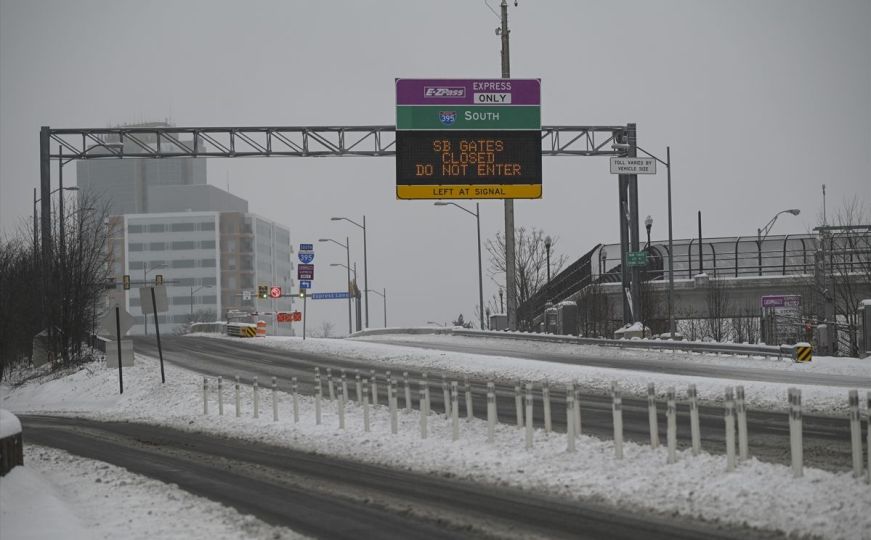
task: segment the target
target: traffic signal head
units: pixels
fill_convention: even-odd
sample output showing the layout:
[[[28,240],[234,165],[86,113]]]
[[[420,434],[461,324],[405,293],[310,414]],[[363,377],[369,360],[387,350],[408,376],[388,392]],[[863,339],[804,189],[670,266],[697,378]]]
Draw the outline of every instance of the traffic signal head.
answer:
[[[305,298],[306,296],[306,289],[300,289],[298,294],[300,298]]]
[[[131,284],[129,275],[123,275],[122,279],[123,287],[124,290],[129,290]]]
[[[264,285],[259,285],[258,288],[258,297],[262,299],[264,299],[268,298],[268,286]]]

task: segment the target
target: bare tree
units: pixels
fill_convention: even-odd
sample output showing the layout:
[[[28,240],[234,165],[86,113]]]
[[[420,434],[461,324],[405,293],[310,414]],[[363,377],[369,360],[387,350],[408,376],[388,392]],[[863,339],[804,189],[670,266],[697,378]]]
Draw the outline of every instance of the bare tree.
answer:
[[[611,336],[614,330],[612,322],[614,318],[613,306],[609,305],[608,298],[600,284],[595,282],[581,290],[578,302],[578,319],[579,331],[582,335],[590,337]]]
[[[544,240],[545,232],[534,227],[528,231],[525,227],[518,227],[515,232],[515,279],[517,306],[523,304],[544,286],[547,281],[547,253]],[[505,277],[506,270],[505,257],[505,239],[502,232],[497,232],[495,239],[487,239],[486,248],[489,254],[488,274],[493,282],[500,286],[506,282]],[[552,277],[561,271],[566,261],[566,256],[556,254],[559,238],[553,237],[551,243],[550,271]]]
[[[718,342],[722,342],[728,339],[730,332],[727,315],[730,310],[730,302],[724,281],[715,276],[709,278],[706,288],[705,305],[706,314],[705,319],[707,336]]]

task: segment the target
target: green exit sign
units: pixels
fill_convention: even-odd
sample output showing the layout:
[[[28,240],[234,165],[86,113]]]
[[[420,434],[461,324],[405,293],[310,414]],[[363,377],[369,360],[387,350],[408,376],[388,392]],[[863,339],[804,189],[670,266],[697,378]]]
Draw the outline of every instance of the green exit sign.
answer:
[[[629,267],[647,266],[647,253],[644,251],[633,252],[629,251],[631,252],[627,252],[627,262]]]

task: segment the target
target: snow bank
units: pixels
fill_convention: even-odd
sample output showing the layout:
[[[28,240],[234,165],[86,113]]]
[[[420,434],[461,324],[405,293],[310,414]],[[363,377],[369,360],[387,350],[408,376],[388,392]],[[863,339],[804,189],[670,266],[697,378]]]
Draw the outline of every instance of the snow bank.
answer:
[[[461,441],[451,442],[451,425],[441,414],[429,416],[430,437],[420,440],[418,412],[399,413],[399,434],[391,435],[388,409],[380,405],[372,411],[372,432],[363,432],[362,409],[352,402],[346,407],[346,430],[339,430],[336,402],[324,402],[322,425],[315,424],[313,398],[300,396],[300,423],[292,421],[292,401],[286,393],[279,392],[279,422],[272,422],[271,390],[261,389],[261,418],[252,419],[253,398],[250,386],[243,387],[241,417],[236,419],[231,388],[224,389],[225,416],[218,416],[215,379],[210,380],[209,416],[202,416],[202,376],[168,364],[166,385],[160,384],[158,362],[138,355],[135,367],[124,370],[125,394],[117,396],[117,371],[95,367],[43,385],[32,383],[13,389],[3,389],[3,406],[18,411],[49,411],[84,416],[101,420],[126,420],[218,434],[445,477],[455,477],[486,485],[505,486],[576,500],[601,500],[633,510],[643,509],[779,531],[792,535],[815,535],[831,538],[858,538],[871,529],[871,491],[863,480],[854,479],[849,472],[833,473],[806,468],[804,478],[794,479],[789,467],[749,460],[727,474],[725,456],[703,454],[695,457],[688,451],[678,452],[678,464],[666,465],[666,450],[628,442],[624,444],[625,460],[615,460],[613,442],[580,435],[577,440],[577,453],[566,453],[566,435],[535,430],[535,449],[526,452],[523,432],[511,425],[497,424],[494,443],[486,443],[487,423],[477,419],[461,421]],[[315,347],[330,348],[340,341],[322,340]]]
[[[22,429],[19,419],[12,413],[4,409],[0,409],[0,439],[12,436],[16,434],[21,433]]]
[[[99,461],[84,459],[56,449],[28,445],[25,449],[25,466],[16,468],[0,480],[0,539],[33,539],[62,538],[66,540],[88,540],[96,538],[118,538],[148,540],[155,538],[178,538],[228,539],[242,538],[263,539],[304,538],[287,529],[269,525],[252,517],[239,514],[236,510],[186,492],[176,486],[160,482]]]

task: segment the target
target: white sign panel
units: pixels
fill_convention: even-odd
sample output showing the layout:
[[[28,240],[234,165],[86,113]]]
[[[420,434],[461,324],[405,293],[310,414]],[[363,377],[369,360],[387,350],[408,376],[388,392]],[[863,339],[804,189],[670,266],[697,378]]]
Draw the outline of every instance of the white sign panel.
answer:
[[[656,174],[656,160],[652,158],[626,157],[610,157],[610,174]]]
[[[140,304],[142,313],[147,315],[154,313],[154,304],[156,303],[157,313],[163,313],[168,311],[168,301],[166,291],[166,287],[161,285],[162,286],[146,287],[140,287]],[[154,301],[152,301],[151,291],[153,287],[154,291]]]

